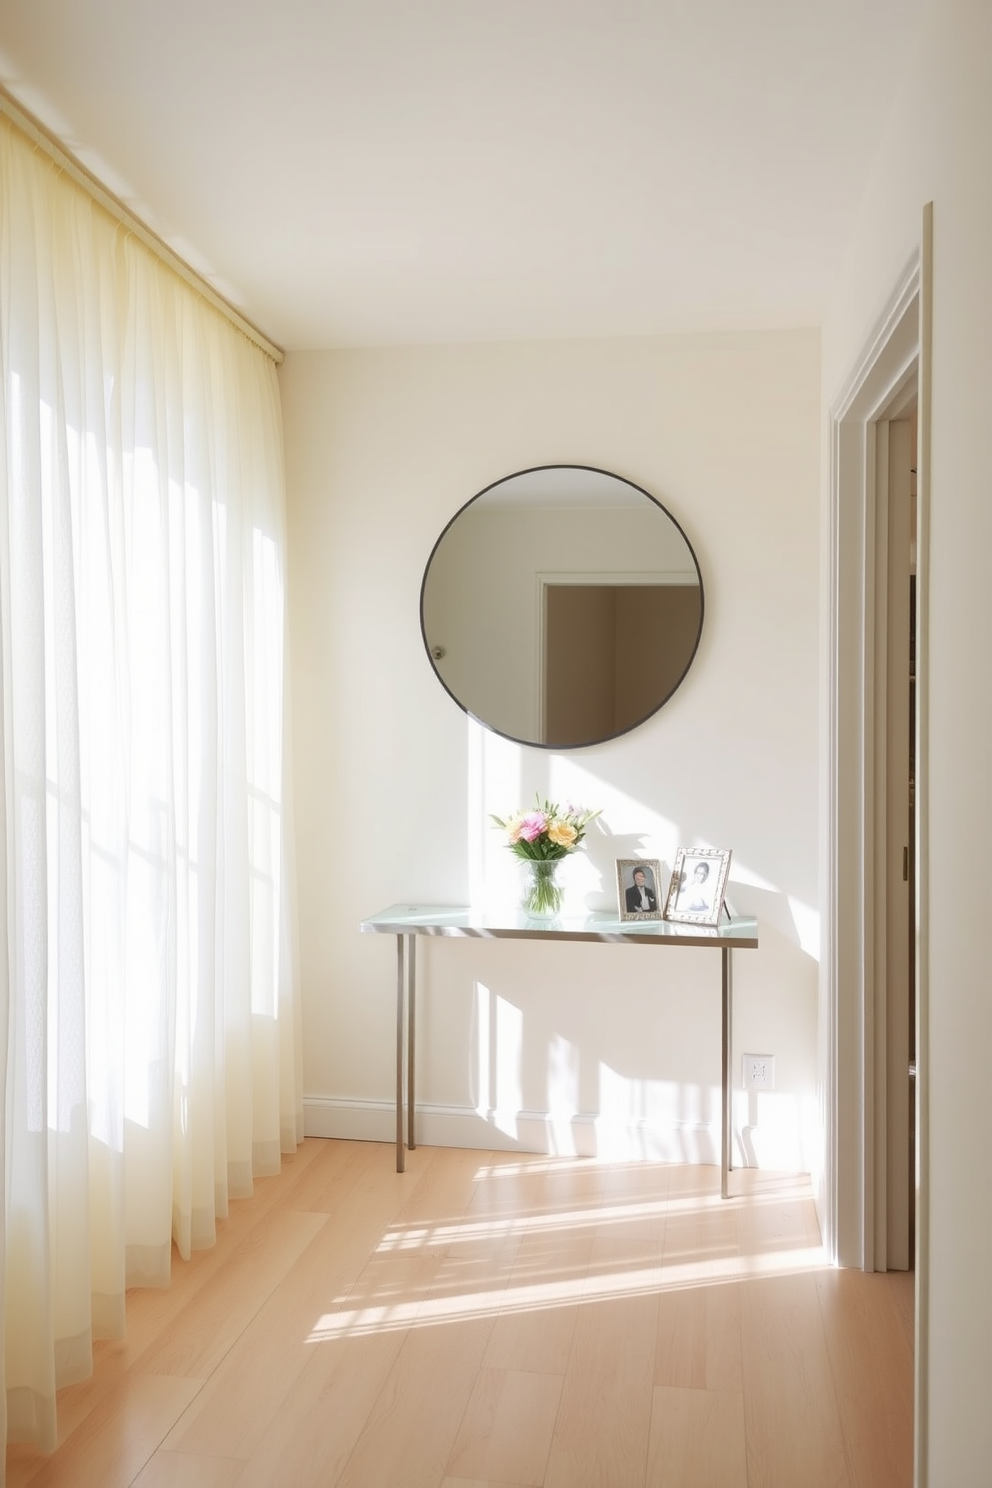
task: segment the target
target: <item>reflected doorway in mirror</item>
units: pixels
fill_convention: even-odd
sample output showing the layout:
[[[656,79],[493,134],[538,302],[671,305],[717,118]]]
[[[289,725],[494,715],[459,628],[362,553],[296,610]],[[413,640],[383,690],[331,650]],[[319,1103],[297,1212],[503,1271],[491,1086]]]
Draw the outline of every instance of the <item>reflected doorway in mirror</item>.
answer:
[[[679,522],[656,498],[627,479],[593,467],[557,465],[524,470],[488,485],[456,512],[435,542],[422,580],[420,614],[423,642],[437,680],[458,706],[483,726],[520,744],[559,750],[586,747],[619,737],[653,717],[681,686],[698,651],[704,612],[702,577],[693,547]]]

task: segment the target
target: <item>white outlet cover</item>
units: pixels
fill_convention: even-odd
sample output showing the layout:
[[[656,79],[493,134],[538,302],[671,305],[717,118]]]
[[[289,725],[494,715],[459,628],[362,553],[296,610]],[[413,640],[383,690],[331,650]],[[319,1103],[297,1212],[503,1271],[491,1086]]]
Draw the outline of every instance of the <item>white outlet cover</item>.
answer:
[[[757,1054],[743,1054],[742,1059],[742,1084],[745,1089],[773,1089],[775,1085],[775,1059],[773,1055]]]

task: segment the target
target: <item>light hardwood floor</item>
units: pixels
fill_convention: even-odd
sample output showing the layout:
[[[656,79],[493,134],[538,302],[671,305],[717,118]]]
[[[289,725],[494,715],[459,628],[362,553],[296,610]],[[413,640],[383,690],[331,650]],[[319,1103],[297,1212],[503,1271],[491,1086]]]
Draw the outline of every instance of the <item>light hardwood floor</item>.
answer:
[[[215,1247],[175,1266],[170,1289],[129,1293],[127,1337],[97,1345],[94,1376],[59,1394],[60,1446],[49,1458],[18,1444],[7,1449],[7,1488],[471,1488],[908,1488],[912,1482],[913,1285],[911,1274],[838,1271],[825,1265],[807,1179],[735,1171],[730,1200],[720,1200],[718,1169],[426,1148],[409,1154],[406,1174],[396,1174],[392,1146],[309,1139],[251,1199],[234,1204]]]

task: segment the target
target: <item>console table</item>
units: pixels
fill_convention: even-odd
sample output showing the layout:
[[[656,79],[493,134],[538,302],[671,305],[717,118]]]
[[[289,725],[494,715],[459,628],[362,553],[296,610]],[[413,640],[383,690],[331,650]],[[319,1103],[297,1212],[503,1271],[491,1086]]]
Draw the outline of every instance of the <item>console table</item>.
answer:
[[[758,946],[757,922],[753,919],[733,918],[716,927],[658,920],[621,921],[603,913],[544,922],[528,918],[521,910],[492,913],[466,907],[396,904],[361,922],[360,931],[397,936],[396,1085],[396,1171],[404,1172],[406,1146],[415,1150],[415,1057],[416,937],[423,936],[526,939],[556,942],[577,941],[669,947],[696,947],[720,951],[722,974],[722,1065],[721,1196],[728,1197],[731,1166],[731,1118],[732,952],[736,949],[752,949]],[[404,1104],[407,1118],[407,1138],[404,1146]],[[404,1067],[406,1071],[406,1098],[404,1102]]]

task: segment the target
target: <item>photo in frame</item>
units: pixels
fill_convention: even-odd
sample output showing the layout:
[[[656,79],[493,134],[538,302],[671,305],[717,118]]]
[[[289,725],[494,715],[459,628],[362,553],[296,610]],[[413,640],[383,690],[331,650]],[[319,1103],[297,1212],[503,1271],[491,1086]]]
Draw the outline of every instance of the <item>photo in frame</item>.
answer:
[[[660,861],[645,859],[620,858],[616,860],[617,900],[620,921],[659,920],[663,919]]]
[[[677,853],[666,901],[665,919],[718,927],[720,920],[731,859],[731,850],[700,848],[680,848]]]

